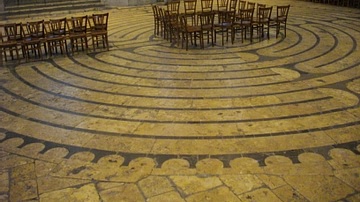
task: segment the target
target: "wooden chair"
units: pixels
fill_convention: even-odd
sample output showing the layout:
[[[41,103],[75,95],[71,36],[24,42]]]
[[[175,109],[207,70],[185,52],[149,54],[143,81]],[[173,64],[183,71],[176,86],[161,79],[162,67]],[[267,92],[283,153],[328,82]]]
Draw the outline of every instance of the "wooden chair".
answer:
[[[201,27],[196,25],[192,25],[192,22],[188,23],[189,18],[184,14],[185,15],[180,15],[180,29],[181,37],[182,49],[183,47],[184,41],[186,45],[186,50],[188,50],[189,39],[192,43],[192,38],[194,39],[195,45],[196,47],[196,39],[199,35],[201,31]]]
[[[87,33],[88,27],[87,29],[88,23],[88,16],[86,15],[84,16],[76,17],[72,17],[69,23],[71,27],[69,27],[68,32],[69,32],[68,37],[70,40],[70,44],[72,53],[76,52],[74,50],[79,51],[79,47],[81,46],[81,50],[84,51],[84,49],[87,53],[88,49],[88,42]]]
[[[103,47],[107,49],[107,51],[109,50],[108,33],[108,23],[109,13],[105,13],[103,14],[93,14],[90,19],[92,21],[92,25],[93,25],[90,29],[90,35],[92,40],[93,46],[93,51],[95,51],[95,47],[99,47],[99,42],[102,42],[103,46]]]
[[[29,60],[31,55],[33,55],[36,57],[40,57],[38,58],[43,59],[42,49],[41,48],[43,44],[45,52],[46,54],[47,52],[46,48],[45,35],[44,20],[39,21],[27,22],[26,27],[26,31],[24,31],[24,36],[25,36],[22,42],[22,47],[27,63]]]
[[[159,14],[160,24],[161,29],[160,30],[160,35],[165,39],[169,39],[170,35],[169,36],[168,30],[169,30],[167,26],[168,24],[167,20],[165,15],[166,9],[162,8],[159,7],[158,14]]]
[[[178,18],[179,15],[175,14],[172,14],[170,11],[166,10],[165,9],[164,18],[164,26],[166,30],[165,31],[166,39],[170,41],[171,42],[177,41],[179,45],[179,43],[180,33],[179,35],[180,24]]]
[[[258,13],[253,23],[255,25],[253,26],[256,30],[257,28],[257,34],[259,38],[265,37],[264,36],[264,30],[266,27],[267,31],[267,37],[269,40],[270,36],[269,32],[270,26],[270,22],[272,10],[272,7],[261,7],[259,8],[258,9]]]
[[[274,23],[276,27],[276,37],[277,39],[279,32],[280,34],[281,25],[283,25],[284,33],[284,37],[286,37],[286,28],[288,15],[290,7],[290,5],[285,5],[287,6],[277,6],[277,15],[276,17],[271,19],[272,22],[270,23]]]
[[[211,40],[211,45],[214,46],[214,19],[215,13],[213,12],[207,11],[209,12],[205,12],[199,13],[200,27],[200,46],[203,50],[204,48],[204,36],[206,36],[208,45],[210,42],[210,38]]]
[[[151,7],[152,7],[154,23],[154,36],[156,36],[160,34],[160,30],[162,30],[162,24],[161,19],[159,15],[159,6],[154,4],[152,4]]]
[[[15,41],[17,40],[9,40],[8,36],[4,33],[2,29],[0,29],[0,35],[1,39],[0,44],[0,64],[4,63],[3,62],[3,58],[6,60],[4,61],[8,61],[7,56],[7,51],[10,55],[12,60],[14,60],[14,52],[17,60],[20,61],[19,53],[18,42]]]
[[[226,11],[220,10],[219,9],[217,13],[218,17],[218,22],[216,23],[214,23],[214,30],[215,36],[214,34],[215,41],[216,43],[216,37],[217,33],[221,33],[222,39],[222,46],[224,46],[225,33],[226,35],[226,41],[228,41],[229,35],[229,31],[232,35],[232,29],[233,23],[236,17],[236,10],[237,0],[228,0],[227,3],[227,9]],[[221,5],[223,0],[218,0],[218,5]],[[233,37],[231,34],[231,38]]]
[[[63,18],[59,19],[52,19],[48,22],[44,22],[45,26],[45,30],[46,36],[45,38],[48,48],[49,55],[51,56],[56,53],[58,53],[58,47],[60,50],[61,54],[63,54],[67,52],[66,45],[66,34],[67,20],[66,18]]]
[[[253,22],[254,10],[253,8],[251,9],[246,9],[240,10],[240,18],[234,22],[233,29],[232,28],[233,34],[233,36],[235,36],[235,32],[239,30],[241,31],[241,36],[242,44],[244,41],[244,37],[246,40],[247,31],[249,28],[250,36],[250,42],[252,42],[253,34]],[[234,41],[234,38],[232,38],[232,41]]]
[[[8,41],[12,41],[21,42],[23,39],[24,35],[23,24],[21,23],[9,23],[4,25],[4,29],[5,33],[8,38]]]

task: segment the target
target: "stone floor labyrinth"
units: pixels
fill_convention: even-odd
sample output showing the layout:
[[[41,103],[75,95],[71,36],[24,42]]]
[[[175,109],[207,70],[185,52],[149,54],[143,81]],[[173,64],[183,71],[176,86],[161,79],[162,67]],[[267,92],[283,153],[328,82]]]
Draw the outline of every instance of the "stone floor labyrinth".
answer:
[[[280,1],[263,3],[274,5],[291,4],[286,39],[283,33],[275,39],[275,28],[271,29],[270,40],[241,41],[238,36],[233,45],[229,42],[223,46],[207,47],[203,50],[191,46],[188,51],[153,35],[152,12],[149,6],[110,9],[110,51],[75,55],[68,57],[58,56],[41,61],[20,64],[8,63],[0,71],[1,94],[0,151],[0,199],[11,201],[28,200],[59,201],[101,201],[223,201],[225,196],[226,201],[360,201],[360,106],[360,10],[304,2]]]

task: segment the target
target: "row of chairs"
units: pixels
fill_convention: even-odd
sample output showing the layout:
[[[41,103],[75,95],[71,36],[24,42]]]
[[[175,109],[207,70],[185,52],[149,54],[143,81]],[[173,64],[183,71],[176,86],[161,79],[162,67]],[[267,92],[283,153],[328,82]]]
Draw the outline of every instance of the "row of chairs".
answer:
[[[250,33],[250,40],[252,43],[253,35],[253,30],[256,29],[259,39],[264,37],[265,27],[267,30],[267,38],[269,38],[270,26],[276,27],[276,37],[278,37],[282,26],[284,30],[284,37],[286,37],[286,24],[290,5],[282,6],[276,6],[276,17],[271,17],[273,7],[262,4],[252,2],[233,0],[217,0],[216,9],[213,9],[214,0],[200,0],[201,8],[196,9],[197,0],[184,0],[183,11],[180,11],[180,0],[174,0],[169,2],[164,6],[152,5],[154,17],[154,35],[161,36],[172,42],[175,40],[179,43],[186,43],[186,50],[189,42],[196,44],[196,39],[200,39],[200,47],[204,49],[204,37],[207,37],[207,41],[214,45],[217,35],[221,34],[223,46],[226,36],[226,42],[231,35],[231,42],[234,43],[236,33],[240,31],[242,42],[246,39],[246,35]]]
[[[360,8],[360,0],[306,0],[309,1],[317,3],[321,3],[333,5],[338,6],[350,7],[355,8]]]
[[[43,20],[24,23],[11,23],[0,25],[0,33],[1,39],[0,43],[1,59],[7,61],[9,56],[13,61],[15,58],[20,61],[20,54],[22,51],[22,55],[28,62],[31,57],[43,59],[43,53],[50,56],[54,55],[56,53],[64,54],[69,52],[84,51],[88,52],[89,48],[88,41],[91,40],[93,45],[93,52],[98,46],[101,41],[105,49],[109,50],[108,35],[108,13],[104,13],[102,14],[94,14],[90,16],[84,16],[56,19],[52,19],[48,21]]]

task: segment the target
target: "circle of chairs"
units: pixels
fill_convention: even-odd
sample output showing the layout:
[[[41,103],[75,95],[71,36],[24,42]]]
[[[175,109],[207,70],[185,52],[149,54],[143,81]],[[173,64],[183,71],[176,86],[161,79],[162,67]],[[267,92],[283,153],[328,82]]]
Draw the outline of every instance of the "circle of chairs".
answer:
[[[43,59],[44,55],[52,56],[55,54],[60,54],[62,55],[82,51],[89,52],[89,41],[92,41],[93,51],[95,52],[97,48],[104,48],[109,51],[108,32],[108,23],[109,13],[105,13],[101,14],[96,14],[67,18],[54,19],[29,22],[25,23],[11,23],[0,25],[0,56],[1,62],[5,59],[7,62],[9,58],[19,61],[24,57],[27,63],[31,58],[38,59]]]
[[[199,0],[201,8],[197,8],[197,4],[198,0],[183,0],[182,12],[180,12],[180,0],[170,0],[164,6],[153,4],[152,7],[154,18],[154,36],[161,36],[172,43],[177,42],[179,47],[180,42],[183,49],[184,43],[187,51],[189,42],[197,47],[197,41],[199,41],[201,50],[205,47],[204,40],[207,39],[208,44],[215,45],[217,35],[221,35],[221,45],[224,46],[225,41],[231,39],[231,43],[234,43],[236,34],[240,32],[242,42],[248,37],[252,43],[255,29],[259,41],[265,37],[270,38],[270,27],[275,27],[277,38],[283,29],[282,37],[286,37],[286,26],[290,5],[280,5],[273,9],[273,6],[268,6],[263,4],[241,0],[215,0]]]

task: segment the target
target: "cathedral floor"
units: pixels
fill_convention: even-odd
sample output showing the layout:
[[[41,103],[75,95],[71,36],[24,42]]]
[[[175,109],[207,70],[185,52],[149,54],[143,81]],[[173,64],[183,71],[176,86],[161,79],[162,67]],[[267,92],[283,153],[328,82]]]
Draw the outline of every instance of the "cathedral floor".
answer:
[[[190,46],[188,51],[153,34],[153,15],[150,5],[109,9],[102,12],[110,12],[109,29],[110,50],[75,54],[67,56],[58,55],[38,61],[5,62],[0,69],[0,201],[134,201],[169,202],[272,201],[360,201],[360,10],[302,1],[261,0],[268,5],[291,5],[286,38],[283,31],[276,39],[274,27],[270,31],[270,39],[241,42],[240,37],[236,37],[234,44],[227,42],[221,47],[221,36],[217,37],[218,45],[201,48]],[[32,17],[20,19],[24,22],[36,19]],[[65,16],[78,16],[85,13],[72,13]],[[49,15],[37,17],[49,19],[55,16]]]

